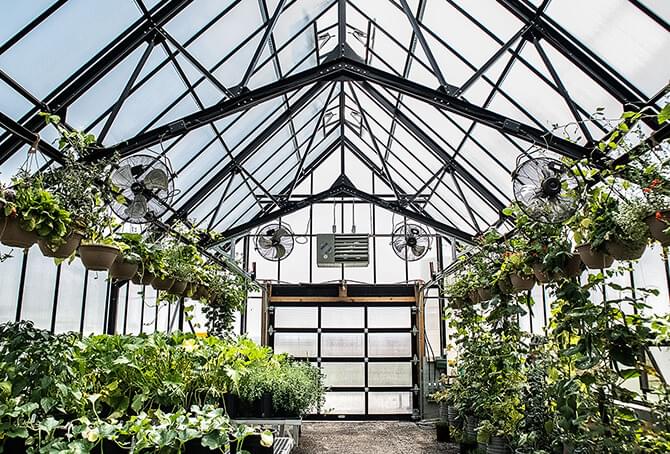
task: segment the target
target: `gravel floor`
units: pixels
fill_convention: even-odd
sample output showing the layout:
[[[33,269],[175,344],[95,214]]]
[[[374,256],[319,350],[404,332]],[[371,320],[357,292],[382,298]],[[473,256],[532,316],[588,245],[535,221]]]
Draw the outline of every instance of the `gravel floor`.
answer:
[[[379,422],[303,422],[300,445],[292,454],[448,454],[459,452],[457,445],[437,443],[434,429],[420,427],[416,424],[410,422],[383,421]]]

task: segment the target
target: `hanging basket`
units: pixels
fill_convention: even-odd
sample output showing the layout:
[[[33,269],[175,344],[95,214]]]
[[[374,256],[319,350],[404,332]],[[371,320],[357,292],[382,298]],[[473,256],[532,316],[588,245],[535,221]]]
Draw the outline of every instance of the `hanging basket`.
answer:
[[[185,291],[187,286],[187,282],[185,281],[175,280],[173,285],[168,292],[169,293],[173,295],[175,295],[182,296]]]
[[[477,289],[478,296],[480,301],[488,301],[492,299],[493,297],[493,290],[489,287],[481,287]]]
[[[36,243],[39,239],[38,235],[34,232],[28,232],[21,227],[18,217],[14,216],[4,217],[5,221],[4,228],[2,232],[1,241],[6,246],[18,248],[27,249]]]
[[[542,283],[547,283],[552,281],[551,276],[545,270],[544,272],[544,268],[543,263],[537,262],[532,265],[533,273],[537,282]]]
[[[79,254],[82,262],[86,269],[90,271],[106,271],[110,269],[114,262],[120,254],[120,249],[114,246],[103,244],[82,244],[79,248]]]
[[[135,263],[130,263],[124,260],[122,256],[118,256],[110,268],[109,273],[110,278],[115,279],[119,281],[126,281],[132,279],[136,274],[139,266]]]
[[[661,243],[662,246],[666,246],[670,245],[670,234],[664,232],[670,227],[670,211],[662,211],[655,214],[653,214],[644,219],[649,228],[652,238]]]
[[[82,232],[73,231],[67,238],[64,243],[55,249],[46,241],[43,239],[38,239],[38,245],[40,250],[44,256],[60,259],[66,259],[73,255],[79,246],[83,236]]]
[[[580,253],[573,253],[572,257],[565,263],[563,270],[563,277],[568,278],[572,278],[576,277],[580,275],[582,271],[582,259]]]
[[[511,274],[510,277],[510,281],[512,286],[514,290],[519,292],[522,291],[528,291],[532,289],[535,284],[535,280],[534,276],[522,276],[518,274]]]
[[[597,251],[592,250],[590,244],[583,244],[576,247],[576,249],[583,263],[590,269],[605,269],[611,267],[614,261],[613,257],[607,254]]]
[[[628,261],[640,259],[644,253],[646,249],[646,243],[636,247],[632,247],[626,244],[619,241],[608,241],[606,244],[606,249],[609,254],[617,260]]]
[[[131,278],[132,282],[136,285],[150,285],[155,278],[156,277],[151,274],[145,271],[142,275],[138,272]]]
[[[156,277],[151,281],[151,286],[155,289],[161,291],[169,291],[175,283],[175,279],[165,277],[165,278],[160,277]]]

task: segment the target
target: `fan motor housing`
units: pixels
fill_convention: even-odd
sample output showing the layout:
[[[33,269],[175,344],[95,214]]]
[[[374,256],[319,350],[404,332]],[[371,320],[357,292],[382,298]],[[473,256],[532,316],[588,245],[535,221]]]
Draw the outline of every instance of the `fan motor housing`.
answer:
[[[365,234],[317,234],[317,267],[338,267],[342,265],[349,267],[367,267],[369,264],[369,237]]]

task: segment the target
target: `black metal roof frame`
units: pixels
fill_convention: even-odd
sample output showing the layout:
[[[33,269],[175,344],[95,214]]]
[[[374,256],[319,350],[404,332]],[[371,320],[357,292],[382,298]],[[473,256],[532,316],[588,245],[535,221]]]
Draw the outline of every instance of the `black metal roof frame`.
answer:
[[[663,91],[649,97],[547,14],[548,0],[536,7],[527,0],[496,0],[500,5],[524,25],[505,42],[454,0],[445,0],[500,48],[479,68],[424,23],[427,0],[418,0],[414,12],[406,0],[378,0],[403,13],[411,29],[410,43],[404,44],[352,0],[331,0],[279,46],[274,32],[284,13],[303,0],[278,0],[273,10],[266,0],[257,1],[262,24],[208,68],[188,48],[244,1],[233,0],[183,43],[167,31],[166,25],[195,2],[191,0],[166,0],[148,9],[142,0],[135,0],[142,16],[41,100],[0,68],[0,80],[30,103],[32,108],[18,120],[0,112],[0,165],[38,134],[45,125],[37,113],[42,110],[60,114],[67,123],[68,108],[132,53],[140,50],[140,57],[116,101],[85,127],[86,131],[100,126],[99,145],[88,158],[94,159],[116,152],[126,156],[159,144],[165,156],[187,142],[190,132],[207,127],[213,137],[193,153],[175,172],[180,175],[212,146],[224,150],[219,159],[201,171],[191,187],[172,203],[166,223],[185,220],[197,209],[205,212],[195,223],[220,230],[226,240],[309,204],[334,197],[348,197],[367,201],[430,226],[443,233],[467,241],[492,222],[471,207],[473,195],[490,210],[497,212],[510,200],[478,164],[462,158],[467,142],[507,173],[511,170],[501,155],[489,149],[475,134],[478,124],[495,131],[516,154],[524,154],[528,145],[540,144],[555,153],[572,158],[595,157],[604,164],[608,163],[594,146],[598,139],[583,122],[591,113],[573,98],[546,50],[549,45],[627,109],[657,108]],[[583,135],[583,145],[558,137],[502,87],[514,63],[522,65],[563,99]],[[185,88],[134,136],[114,145],[104,143],[126,101],[167,65],[171,65]],[[358,190],[347,177],[342,161],[340,177],[331,189],[296,200],[293,194],[298,186],[329,157],[339,151],[343,162],[346,149],[394,193],[394,201]],[[215,72],[253,41],[254,50],[236,86],[224,86]],[[447,50],[473,72],[461,86],[451,85],[433,50],[436,44]],[[57,0],[0,46],[0,57],[66,5],[68,0]],[[275,100],[281,100],[234,147],[229,145],[223,136],[244,122],[246,114]],[[464,134],[457,144],[446,140],[429,120],[412,111],[410,104],[418,101],[434,108],[435,116]],[[306,35],[313,36],[314,47],[287,68],[281,61],[282,52]],[[374,45],[377,32],[403,52],[404,67],[399,72]],[[498,95],[529,120],[527,124],[489,109],[494,96]],[[160,119],[187,97],[198,107],[196,111],[159,126]],[[484,103],[467,101],[468,90],[481,79],[490,87]],[[430,87],[410,79],[411,68],[419,68],[435,77],[439,87]],[[209,105],[197,90],[204,82],[213,85],[220,94],[220,101]],[[271,66],[276,80],[251,89],[247,88],[253,77]],[[631,0],[632,5],[668,32],[668,23],[639,1]],[[246,212],[235,216],[222,208],[236,201],[236,205],[252,203],[257,206],[251,219]],[[545,68],[541,71],[521,54],[528,42],[536,50]],[[368,23],[364,33],[346,21],[348,9]],[[160,48],[166,57],[150,70],[144,71],[148,60]],[[667,127],[642,119],[656,137],[667,135]],[[39,145],[46,157],[59,161],[59,152],[43,141]],[[333,50],[323,54],[321,42],[329,39],[336,32],[338,40]],[[363,44],[364,55],[358,55],[347,39],[350,33]],[[363,103],[385,113],[391,124],[368,113]],[[487,71],[499,61],[506,64],[494,80]],[[595,119],[591,125],[604,136],[609,132],[606,124]],[[415,147],[440,164],[431,169]],[[262,151],[264,159],[251,170],[249,160]],[[200,77],[190,80],[184,61],[196,69]],[[293,151],[295,162],[282,159],[285,148]],[[282,142],[273,151],[263,148],[281,138]],[[415,168],[402,158],[408,155],[419,164]],[[412,137],[412,145],[403,143],[397,136]],[[336,22],[322,24],[333,11]],[[315,112],[306,113],[320,101],[324,102]],[[303,114],[308,116],[302,125],[295,120]],[[356,125],[346,116],[359,118]],[[223,127],[216,123],[231,118]]]

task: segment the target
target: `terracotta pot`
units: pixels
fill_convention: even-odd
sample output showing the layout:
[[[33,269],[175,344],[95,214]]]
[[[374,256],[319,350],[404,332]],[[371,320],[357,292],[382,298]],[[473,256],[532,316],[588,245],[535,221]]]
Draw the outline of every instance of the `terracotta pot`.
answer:
[[[552,280],[549,274],[550,273],[548,273],[544,271],[544,267],[542,263],[537,262],[532,265],[533,272],[536,279],[539,283],[547,283],[551,281]]]
[[[192,299],[197,299],[195,296],[198,291],[198,284],[193,283],[189,282],[185,291],[185,296]]]
[[[493,292],[491,288],[485,287],[479,287],[477,291],[480,301],[487,301],[493,298]]]
[[[157,277],[152,280],[151,285],[154,289],[162,291],[169,291],[175,283],[175,280],[171,278],[165,278]]]
[[[132,279],[136,275],[138,268],[138,264],[126,262],[123,257],[119,255],[114,262],[111,267],[109,271],[109,276],[114,279],[121,281],[126,281]]]
[[[64,243],[54,250],[44,239],[38,239],[38,245],[40,250],[44,256],[62,259],[68,259],[76,250],[78,248],[83,237],[83,233],[75,231],[71,233]]]
[[[468,292],[468,297],[470,301],[474,304],[479,304],[481,301],[478,292],[475,290],[471,290],[473,291]]]
[[[105,271],[110,269],[116,259],[119,255],[120,251],[117,247],[103,244],[83,244],[79,246],[79,255],[84,266],[90,271]]]
[[[4,229],[2,230],[1,241],[5,246],[27,249],[36,243],[39,239],[37,233],[25,231],[20,225],[18,217],[4,217]]]
[[[210,292],[207,286],[202,284],[198,286],[198,295],[197,299],[204,300],[206,300],[210,298]]]
[[[139,285],[150,285],[155,278],[154,276],[147,272],[143,273],[145,274],[136,273],[131,279],[134,284]]]
[[[582,268],[581,270],[582,261],[581,257],[579,253],[574,253],[570,259],[566,263],[564,267],[564,271],[563,276],[567,278],[573,278],[578,276],[581,274]]]
[[[466,306],[465,299],[466,298],[453,298],[453,297],[447,299],[447,305],[452,308],[457,309],[461,309]]]
[[[502,280],[498,280],[498,286],[501,291],[505,294],[513,293],[514,289],[512,285],[509,277]]]
[[[660,214],[663,220],[656,219],[656,214],[653,214],[645,218],[645,222],[649,227],[652,238],[660,242],[662,246],[666,246],[670,245],[670,234],[663,232],[670,227],[670,211],[661,211]]]
[[[628,245],[618,241],[608,241],[606,244],[606,248],[607,252],[617,260],[621,260],[625,261],[636,260],[642,256],[646,249],[646,244],[642,244],[641,246],[632,248]]]
[[[175,280],[173,285],[168,292],[169,293],[174,295],[178,295],[182,296],[185,291],[187,286],[187,282],[183,281]]]
[[[607,254],[592,250],[590,244],[584,244],[576,247],[576,249],[583,263],[590,269],[605,269],[610,267],[614,263],[614,258]]]
[[[518,291],[526,291],[530,290],[534,287],[535,283],[535,278],[532,276],[523,276],[516,274],[512,274],[510,277],[511,284],[514,289]]]

